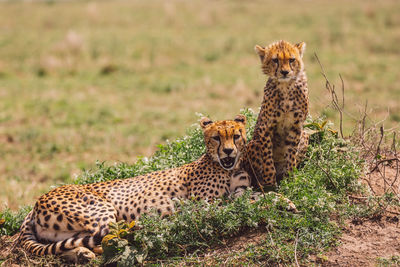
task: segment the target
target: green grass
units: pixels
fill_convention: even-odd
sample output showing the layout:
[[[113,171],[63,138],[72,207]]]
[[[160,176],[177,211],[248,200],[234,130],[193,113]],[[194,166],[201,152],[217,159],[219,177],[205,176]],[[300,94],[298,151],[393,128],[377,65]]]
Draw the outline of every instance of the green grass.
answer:
[[[16,211],[18,212],[14,212],[8,209],[6,209],[0,212],[0,235],[12,235],[16,233],[19,229],[23,221],[26,216],[31,210],[32,209],[30,206],[26,206]]]
[[[386,267],[399,266],[400,264],[400,257],[398,256],[391,256],[393,257],[383,258],[377,258],[376,263],[377,266],[382,267]]]
[[[305,62],[309,80],[311,113],[315,118],[323,112],[336,123],[337,115],[329,109],[330,101],[318,65],[313,56],[315,51],[326,68],[328,78],[339,86],[339,72],[343,75],[346,87],[346,110],[352,114],[358,114],[367,98],[372,119],[384,118],[388,108],[391,113],[385,123],[387,127],[398,126],[399,70],[398,40],[400,35],[399,2],[394,0],[378,1],[293,1],[289,3],[270,1],[174,1],[136,1],[89,2],[75,1],[62,2],[54,1],[34,2],[12,1],[0,3],[0,174],[0,202],[14,210],[20,205],[32,204],[39,195],[49,190],[51,185],[69,183],[82,168],[91,168],[96,161],[133,163],[141,156],[149,156],[155,151],[156,145],[183,135],[186,128],[196,121],[196,112],[204,113],[215,119],[233,118],[241,107],[250,107],[256,110],[260,106],[265,78],[261,73],[258,59],[253,50],[255,44],[267,44],[281,38],[292,42],[303,41],[307,43]],[[346,133],[353,129],[354,122],[349,118],[345,122]]]

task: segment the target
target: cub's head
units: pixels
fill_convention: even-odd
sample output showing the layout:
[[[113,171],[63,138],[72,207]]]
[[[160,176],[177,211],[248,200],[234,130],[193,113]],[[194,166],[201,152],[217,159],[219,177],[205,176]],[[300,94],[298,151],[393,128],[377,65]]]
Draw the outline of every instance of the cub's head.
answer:
[[[304,65],[302,60],[303,54],[305,50],[306,44],[302,42],[293,45],[285,41],[281,41],[271,44],[264,48],[258,45],[255,46],[255,50],[259,56],[261,60],[263,73],[267,75],[271,78],[286,82],[296,78],[299,73],[304,70]]]
[[[202,127],[204,134],[204,138],[208,155],[210,155],[214,161],[218,162],[224,169],[229,170],[234,169],[245,148],[246,142],[246,129],[245,131],[246,117],[243,115],[237,115],[234,120],[227,120],[214,122],[204,116],[200,121],[200,126]]]

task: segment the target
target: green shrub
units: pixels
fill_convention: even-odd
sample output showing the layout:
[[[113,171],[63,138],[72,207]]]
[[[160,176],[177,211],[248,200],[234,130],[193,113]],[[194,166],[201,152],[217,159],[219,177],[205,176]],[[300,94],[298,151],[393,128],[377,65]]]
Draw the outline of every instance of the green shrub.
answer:
[[[18,230],[27,214],[29,213],[32,208],[30,206],[26,206],[15,212],[13,212],[9,209],[8,208],[0,212],[0,235],[11,235],[15,234]]]

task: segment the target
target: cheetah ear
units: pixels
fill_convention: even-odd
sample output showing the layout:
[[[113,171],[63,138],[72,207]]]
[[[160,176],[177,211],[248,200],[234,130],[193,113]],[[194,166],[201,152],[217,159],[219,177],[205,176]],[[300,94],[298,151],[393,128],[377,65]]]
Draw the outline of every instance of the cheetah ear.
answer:
[[[254,50],[255,48],[256,53],[259,55],[261,62],[263,62],[265,55],[266,49],[258,45],[255,45]]]
[[[295,47],[299,50],[299,54],[302,59],[306,46],[306,43],[305,42],[301,42],[296,44],[295,43]]]
[[[208,125],[214,122],[210,119],[206,117],[202,117],[200,120],[200,126],[203,128],[201,129],[205,129],[207,126]]]
[[[240,114],[236,116],[234,120],[236,122],[241,123],[245,125],[246,125],[246,116],[241,114]]]

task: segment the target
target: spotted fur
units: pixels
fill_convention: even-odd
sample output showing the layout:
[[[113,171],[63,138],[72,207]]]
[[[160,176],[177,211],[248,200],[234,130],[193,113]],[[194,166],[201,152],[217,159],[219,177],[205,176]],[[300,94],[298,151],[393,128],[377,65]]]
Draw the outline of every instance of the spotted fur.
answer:
[[[308,136],[303,130],[303,124],[309,111],[307,80],[302,59],[306,45],[303,42],[293,45],[285,41],[278,41],[266,47],[256,45],[255,49],[260,58],[262,70],[269,78],[264,89],[264,96],[260,111],[255,128],[253,138],[247,145],[247,159],[242,167],[252,175],[252,185],[262,185],[275,186],[278,179],[278,181],[288,174],[297,164],[304,155],[308,145]]]
[[[26,217],[20,229],[20,244],[25,250],[37,255],[60,254],[70,256],[76,260],[81,256],[85,258],[91,258],[96,257],[92,250],[102,251],[99,247],[102,239],[108,232],[108,223],[123,220],[130,222],[138,219],[142,214],[154,209],[163,216],[170,214],[174,211],[173,198],[192,198],[209,200],[229,194],[239,188],[248,187],[250,183],[250,178],[245,172],[238,169],[239,165],[246,143],[246,134],[245,129],[246,119],[243,115],[239,115],[232,121],[221,121],[213,122],[207,118],[202,118],[200,124],[203,130],[207,152],[197,160],[181,167],[159,171],[127,179],[83,185],[67,185],[59,187],[40,197],[33,209]]]

